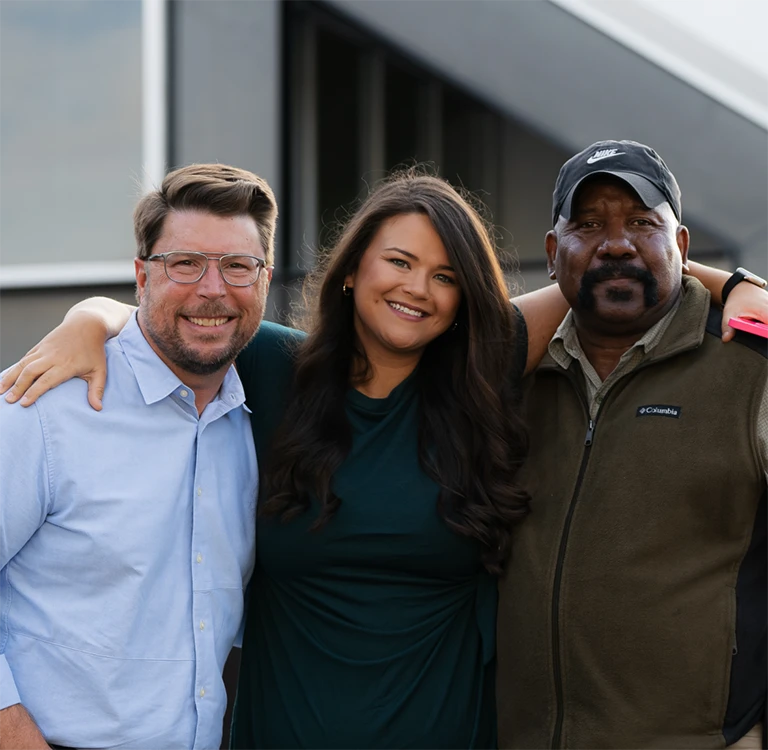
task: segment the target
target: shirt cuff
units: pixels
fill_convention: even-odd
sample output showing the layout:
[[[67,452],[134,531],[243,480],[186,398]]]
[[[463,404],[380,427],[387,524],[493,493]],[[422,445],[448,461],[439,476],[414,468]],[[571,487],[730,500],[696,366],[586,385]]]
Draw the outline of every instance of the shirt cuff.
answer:
[[[4,654],[0,654],[0,710],[4,709],[21,702],[11,671],[10,667]]]

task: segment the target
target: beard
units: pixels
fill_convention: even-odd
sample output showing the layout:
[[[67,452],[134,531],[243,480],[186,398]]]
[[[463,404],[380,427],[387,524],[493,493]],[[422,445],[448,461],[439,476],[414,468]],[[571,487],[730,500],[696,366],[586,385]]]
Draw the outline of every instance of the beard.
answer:
[[[151,299],[147,299],[145,313],[140,320],[143,331],[166,359],[185,372],[200,376],[211,375],[230,365],[239,353],[256,334],[261,316],[255,317],[256,325],[252,328],[243,325],[243,319],[238,312],[229,310],[221,304],[211,303],[201,305],[194,310],[176,314],[171,318],[163,315],[162,306],[154,304]],[[237,319],[236,328],[224,346],[215,333],[208,336],[203,335],[198,338],[199,343],[197,347],[187,344],[181,334],[179,328],[179,319],[190,316],[195,317],[233,317]],[[212,343],[219,341],[217,348],[207,351],[203,348],[207,341]]]
[[[652,308],[659,304],[658,287],[658,281],[649,271],[635,267],[629,261],[620,260],[604,262],[598,269],[587,270],[582,277],[577,297],[577,301],[580,309],[588,312],[595,310],[596,302],[594,292],[594,287],[601,282],[616,278],[630,278],[639,280],[643,285],[643,300],[646,308]],[[631,299],[633,292],[629,290],[614,290],[608,289],[606,295],[613,302],[625,302]]]

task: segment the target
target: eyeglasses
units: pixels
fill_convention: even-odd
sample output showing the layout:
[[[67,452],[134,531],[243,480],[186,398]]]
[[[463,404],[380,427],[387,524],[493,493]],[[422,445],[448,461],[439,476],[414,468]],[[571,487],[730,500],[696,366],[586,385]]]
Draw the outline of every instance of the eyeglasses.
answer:
[[[168,253],[154,254],[148,257],[148,261],[163,260],[165,272],[169,280],[182,284],[192,284],[201,280],[207,271],[209,260],[214,260],[218,262],[218,267],[224,282],[232,286],[245,287],[253,285],[258,279],[262,269],[267,267],[266,259],[244,254],[227,254],[220,256],[209,256],[199,252],[173,251]]]

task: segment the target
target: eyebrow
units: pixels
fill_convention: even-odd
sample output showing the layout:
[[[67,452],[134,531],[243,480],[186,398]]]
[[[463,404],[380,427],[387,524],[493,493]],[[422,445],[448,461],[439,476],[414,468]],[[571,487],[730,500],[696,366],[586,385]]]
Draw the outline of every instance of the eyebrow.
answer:
[[[410,252],[395,246],[383,248],[386,251],[394,251],[414,260],[419,261],[421,260],[414,254]],[[437,266],[437,269],[446,270],[450,271],[455,273],[455,270],[451,265],[443,265],[445,264]]]

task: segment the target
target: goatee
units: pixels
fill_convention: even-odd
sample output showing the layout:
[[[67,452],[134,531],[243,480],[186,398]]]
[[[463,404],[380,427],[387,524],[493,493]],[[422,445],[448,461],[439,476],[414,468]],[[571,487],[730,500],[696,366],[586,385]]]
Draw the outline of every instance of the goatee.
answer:
[[[618,278],[631,278],[640,281],[643,285],[643,292],[644,304],[647,309],[658,305],[658,282],[650,271],[635,267],[631,262],[619,260],[606,262],[598,268],[586,271],[582,277],[577,299],[580,309],[587,311],[594,310],[596,303],[594,292],[594,288],[598,283]],[[631,300],[632,290],[609,290],[607,296],[613,301],[621,302]]]

